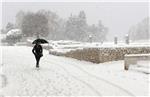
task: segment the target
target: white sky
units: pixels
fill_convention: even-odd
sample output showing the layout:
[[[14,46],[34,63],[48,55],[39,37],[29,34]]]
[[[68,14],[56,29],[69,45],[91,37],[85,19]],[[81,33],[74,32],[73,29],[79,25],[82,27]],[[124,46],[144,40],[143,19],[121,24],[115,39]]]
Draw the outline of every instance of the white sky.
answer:
[[[38,0],[38,2],[147,2],[150,0]],[[24,1],[29,2],[37,2],[37,0],[0,0],[0,1],[7,2],[26,2]]]
[[[40,2],[40,1],[35,3],[31,2],[36,0],[30,0],[30,2],[30,3],[26,1],[29,1],[29,0],[23,1],[27,3],[24,3],[15,2],[11,3],[9,1],[11,0],[4,0],[7,1],[10,3],[4,3],[3,1],[2,14],[2,18],[3,26],[5,26],[10,20],[10,22],[14,22],[16,13],[20,10],[29,11],[36,11],[40,9],[44,9],[53,11],[57,13],[60,17],[65,18],[65,19],[69,17],[71,13],[76,15],[78,14],[80,10],[84,10],[86,14],[88,24],[93,24],[97,23],[98,20],[102,20],[103,24],[108,27],[109,27],[109,35],[108,39],[111,40],[112,40],[114,36],[119,36],[121,39],[128,31],[130,26],[131,26],[137,23],[146,17],[150,16],[149,15],[149,6],[147,0],[142,0],[146,2],[118,2],[115,0],[116,2],[110,2],[110,0],[106,0],[105,2],[93,2],[89,3],[84,1],[92,1],[90,0],[81,0],[85,2],[80,3],[78,2],[57,2],[56,4],[56,1],[60,1],[61,0],[57,0],[54,2],[45,2],[48,0],[41,0],[44,2]],[[129,0],[132,1],[142,1],[140,0]],[[97,1],[99,0],[94,0]],[[100,0],[103,1],[105,0]],[[125,0],[120,0],[123,1]],[[16,1],[18,0],[14,0]],[[74,0],[70,0],[72,1]]]

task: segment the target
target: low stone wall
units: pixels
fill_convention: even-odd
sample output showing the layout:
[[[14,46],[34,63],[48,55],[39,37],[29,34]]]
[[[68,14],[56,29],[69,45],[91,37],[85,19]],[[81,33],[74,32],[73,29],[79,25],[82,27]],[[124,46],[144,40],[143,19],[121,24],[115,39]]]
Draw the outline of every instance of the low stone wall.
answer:
[[[150,53],[150,47],[116,47],[112,48],[87,48],[79,50],[69,52],[65,54],[64,55],[64,56],[73,58],[81,60],[90,61],[90,62],[99,63],[111,61],[123,60],[124,59],[124,55],[127,54],[143,54]]]

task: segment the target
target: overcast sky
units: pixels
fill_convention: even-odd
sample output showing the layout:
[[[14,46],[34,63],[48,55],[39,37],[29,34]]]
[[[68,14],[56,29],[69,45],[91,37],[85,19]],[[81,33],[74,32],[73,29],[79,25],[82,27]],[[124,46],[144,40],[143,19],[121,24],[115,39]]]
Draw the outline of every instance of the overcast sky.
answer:
[[[3,2],[2,5],[2,20],[3,28],[9,22],[13,22],[14,24],[16,14],[19,10],[28,11],[32,11],[36,12],[37,10],[42,9],[50,10],[55,12],[61,17],[67,19],[70,15],[71,13],[75,15],[77,15],[78,14],[80,10],[84,10],[86,14],[88,24],[95,24],[99,21],[97,20],[102,20],[103,24],[109,28],[109,35],[108,39],[111,40],[112,40],[114,36],[119,36],[120,38],[124,36],[128,31],[130,26],[134,25],[136,24],[149,15],[149,6],[147,2],[97,2],[93,3],[83,2],[84,3],[78,2],[55,2],[57,3],[52,2],[48,2],[44,3],[40,2],[37,3],[33,2],[21,2],[23,3],[15,2]]]

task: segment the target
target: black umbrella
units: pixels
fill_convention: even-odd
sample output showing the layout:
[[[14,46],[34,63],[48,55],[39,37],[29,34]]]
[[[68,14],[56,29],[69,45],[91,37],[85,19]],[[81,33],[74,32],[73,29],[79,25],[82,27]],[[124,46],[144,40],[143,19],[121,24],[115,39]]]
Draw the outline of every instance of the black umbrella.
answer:
[[[36,43],[44,44],[49,42],[47,40],[38,38],[38,39],[35,40],[31,43],[34,44],[38,44]]]

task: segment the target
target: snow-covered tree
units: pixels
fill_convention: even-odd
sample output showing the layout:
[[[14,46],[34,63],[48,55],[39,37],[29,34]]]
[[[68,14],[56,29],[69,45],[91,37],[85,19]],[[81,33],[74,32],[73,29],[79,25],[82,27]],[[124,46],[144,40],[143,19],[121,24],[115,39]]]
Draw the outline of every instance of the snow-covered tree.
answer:
[[[51,39],[57,39],[59,36],[58,29],[60,29],[59,26],[61,23],[60,24],[60,19],[58,15],[54,12],[50,11],[45,11],[45,14],[48,20],[49,36],[48,34],[48,38]],[[42,12],[44,12],[43,10]]]
[[[94,24],[88,27],[89,35],[90,33],[93,37],[93,41],[101,42],[102,43],[106,40],[106,36],[108,32],[108,28],[104,26],[100,20],[99,21],[97,25]]]
[[[149,22],[149,17],[142,20],[142,21],[137,24],[133,26],[129,29],[129,36],[131,40],[148,40],[150,37],[150,33],[149,28],[150,30],[150,23],[149,25],[150,20]]]
[[[20,29],[13,29],[9,31],[8,32],[6,35],[6,42],[11,45],[12,45],[20,41],[22,37],[22,33]]]
[[[69,18],[67,20],[63,19],[56,14],[55,12],[43,10],[40,10],[35,13],[31,12],[26,13],[22,11],[19,11],[16,16],[16,24],[19,29],[21,24],[21,29],[24,35],[32,37],[33,36],[43,36],[49,39],[56,40],[64,39],[71,40],[82,41],[86,41],[88,40],[88,36],[91,35],[93,36],[93,40],[96,41],[101,41],[101,42],[105,40],[106,32],[107,32],[107,28],[103,26],[101,22],[99,22],[99,24],[95,26],[90,26],[87,24],[86,15],[84,11],[80,11],[78,15],[73,15],[71,14]]]
[[[56,21],[58,22],[56,26],[58,28],[56,28],[54,33],[52,35],[50,32],[51,39],[57,40],[61,40],[68,39],[66,35],[65,28],[66,21],[60,18]]]
[[[25,12],[21,10],[16,14],[16,27],[20,29],[21,29],[22,22],[25,15]]]
[[[49,33],[48,20],[46,16],[45,15],[45,14],[39,12],[35,13],[28,12],[24,17],[22,22],[22,26],[21,26],[23,34],[27,36],[38,36],[36,37],[42,36],[46,37]]]
[[[102,43],[106,40],[106,36],[108,32],[108,28],[103,25],[101,20],[99,20],[98,24],[98,28],[97,32],[98,30],[97,35],[97,39],[96,40],[100,41]]]
[[[69,39],[79,41],[84,41],[85,39],[86,36],[87,38],[87,32],[86,34],[87,30],[86,16],[84,12],[85,11],[81,11],[78,16],[72,16],[72,13],[71,15],[67,21],[66,24],[66,28],[65,28],[67,36]]]
[[[15,25],[13,23],[9,22],[8,22],[5,29],[4,28],[4,33],[6,33],[12,29],[16,28],[15,27]]]
[[[84,11],[80,11],[78,18],[79,18],[79,22],[78,26],[79,32],[79,40],[85,41],[85,39],[87,36],[87,26],[86,15]]]

